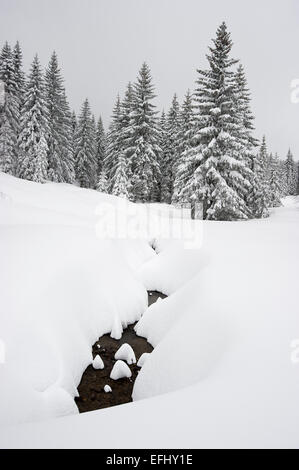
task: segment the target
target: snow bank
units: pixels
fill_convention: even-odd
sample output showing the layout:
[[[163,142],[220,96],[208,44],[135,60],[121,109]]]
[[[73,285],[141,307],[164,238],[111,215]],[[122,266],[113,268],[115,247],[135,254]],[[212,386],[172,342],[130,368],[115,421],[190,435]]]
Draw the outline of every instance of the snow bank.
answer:
[[[137,366],[141,368],[144,364],[148,357],[149,357],[150,353],[143,353],[140,357],[137,363]]]
[[[297,348],[299,336],[298,294],[299,222],[299,198],[286,198],[283,207],[274,210],[269,219],[232,223],[204,222],[200,250],[186,250],[185,243],[156,238],[151,240],[159,255],[155,255],[144,240],[99,240],[95,235],[98,203],[117,205],[117,199],[90,191],[64,185],[28,183],[0,174],[0,190],[5,196],[0,199],[0,254],[1,258],[0,283],[0,336],[5,342],[5,363],[0,365],[0,422],[12,425],[0,427],[1,447],[98,447],[100,429],[104,429],[100,439],[102,448],[126,448],[132,445],[139,448],[298,447],[299,397],[299,369]],[[155,347],[138,374],[133,391],[134,403],[85,414],[26,424],[13,423],[76,413],[73,398],[82,373],[92,361],[91,346],[100,335],[111,332],[116,322],[119,329],[140,318],[147,304],[145,287],[170,295],[148,308],[136,327],[137,333],[147,338]],[[168,206],[162,206],[166,216]]]
[[[202,254],[191,256],[187,253],[183,261],[183,270],[173,271],[175,265],[179,266],[183,253],[166,248],[155,258],[142,266],[143,277],[147,284],[158,290],[172,291],[175,284],[178,288],[170,297],[149,307],[135,329],[138,334],[147,338],[155,347],[137,377],[133,392],[134,401],[185,388],[179,396],[188,403],[187,408],[193,411],[197,424],[196,431],[202,439],[201,444],[215,446],[241,442],[246,446],[257,443],[256,432],[259,436],[259,443],[270,444],[287,442],[291,445],[298,445],[299,395],[299,370],[292,360],[292,340],[299,337],[298,293],[299,225],[298,197],[284,207],[274,210],[269,219],[234,223],[205,222]],[[206,261],[204,266],[199,261],[201,256]],[[214,439],[211,431],[217,428]]]
[[[145,241],[99,239],[96,235],[97,212],[100,205],[108,201],[112,208],[119,199],[67,185],[49,184],[42,185],[17,179],[0,172],[0,190],[7,196],[0,199],[0,257],[1,261],[0,278],[0,338],[5,346],[5,364],[0,364],[0,424],[15,423],[52,417],[77,412],[73,399],[77,394],[77,386],[87,365],[92,363],[91,346],[98,337],[111,331],[116,317],[122,327],[139,319],[147,305],[146,289],[138,278],[137,269],[155,254]]]

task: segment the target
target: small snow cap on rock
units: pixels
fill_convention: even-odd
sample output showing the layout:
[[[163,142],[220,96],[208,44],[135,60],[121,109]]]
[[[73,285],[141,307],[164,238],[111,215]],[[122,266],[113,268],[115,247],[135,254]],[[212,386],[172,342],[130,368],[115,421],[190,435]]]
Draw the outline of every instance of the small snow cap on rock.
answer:
[[[116,315],[114,318],[113,324],[110,336],[112,338],[118,340],[122,337],[123,328],[118,316]]]
[[[132,374],[130,369],[126,363],[125,362],[121,360],[117,360],[117,361],[114,365],[112,370],[110,374],[110,378],[114,380],[118,380],[118,379],[126,377],[126,378],[130,378]]]
[[[100,355],[96,355],[96,356],[93,361],[92,364],[94,369],[102,369],[104,368],[104,364],[102,359],[101,359]]]
[[[129,364],[134,364],[136,363],[136,359],[135,354],[132,348],[128,343],[124,343],[118,350],[115,354],[114,358],[118,360],[118,359],[126,361]]]
[[[140,357],[137,363],[138,368],[139,367],[142,367],[150,354],[151,353],[143,353]]]
[[[104,392],[107,393],[112,392],[112,389],[107,383],[104,387]]]

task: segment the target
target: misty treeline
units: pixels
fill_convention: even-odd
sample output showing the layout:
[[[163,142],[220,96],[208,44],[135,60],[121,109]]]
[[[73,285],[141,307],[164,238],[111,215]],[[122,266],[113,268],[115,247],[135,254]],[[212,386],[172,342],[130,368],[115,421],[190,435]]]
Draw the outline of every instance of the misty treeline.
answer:
[[[162,202],[178,204],[200,204],[203,210],[203,218],[214,220],[231,220],[266,217],[270,207],[279,206],[282,196],[298,194],[298,166],[289,150],[285,161],[268,152],[265,137],[260,144],[254,136],[254,118],[250,106],[250,95],[243,66],[230,56],[232,43],[226,24],[221,23],[207,55],[208,69],[199,70],[194,92],[187,91],[182,103],[174,96],[170,109],[159,116],[153,101],[155,96],[150,69],[146,63],[142,65],[135,83],[129,83],[123,98],[117,97],[108,131],[105,133],[101,117],[96,121],[86,98],[78,116],[70,108],[55,51],[45,71],[41,67],[37,55],[33,60],[29,74],[25,76],[22,66],[22,52],[18,42],[13,49],[7,42],[2,49],[0,57],[0,79],[5,83],[5,93],[0,112],[0,170],[18,177],[38,182],[52,181],[70,183],[127,198],[139,202]]]

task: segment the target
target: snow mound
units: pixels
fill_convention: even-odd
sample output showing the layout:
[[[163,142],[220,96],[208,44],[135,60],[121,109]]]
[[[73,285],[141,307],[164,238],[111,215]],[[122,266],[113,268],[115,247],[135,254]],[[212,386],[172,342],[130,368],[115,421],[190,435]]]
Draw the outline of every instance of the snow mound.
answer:
[[[98,370],[99,369],[104,369],[104,363],[101,357],[99,356],[101,355],[96,355],[92,363],[94,369]]]
[[[123,329],[121,322],[118,316],[115,316],[114,318],[111,332],[110,337],[117,340],[121,339],[122,335]]]
[[[121,360],[117,360],[117,361],[114,365],[112,370],[110,376],[111,379],[116,380],[123,378],[130,378],[132,375],[131,371],[127,364],[123,361]]]
[[[118,350],[115,354],[114,358],[118,360],[118,359],[123,360],[127,362],[127,364],[134,364],[136,363],[136,359],[135,354],[132,348],[128,343],[124,343]]]
[[[112,391],[112,389],[107,383],[104,387],[104,392],[107,393],[111,393]]]
[[[150,355],[150,353],[143,353],[140,357],[137,363],[137,366],[141,368],[145,363],[145,362],[148,358]]]

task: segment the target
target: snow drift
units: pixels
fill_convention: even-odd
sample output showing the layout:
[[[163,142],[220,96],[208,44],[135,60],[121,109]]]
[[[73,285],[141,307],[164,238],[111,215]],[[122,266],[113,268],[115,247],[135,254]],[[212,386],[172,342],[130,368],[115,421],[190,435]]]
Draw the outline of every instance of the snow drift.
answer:
[[[124,448],[132,446],[142,448],[253,447],[298,447],[299,397],[299,366],[293,347],[299,340],[298,290],[299,220],[299,198],[286,198],[283,207],[273,210],[270,219],[242,222],[204,222],[201,228],[202,247],[187,249],[183,240],[150,239],[158,254],[151,249],[147,240],[99,240],[95,234],[98,204],[117,204],[117,198],[65,185],[38,185],[0,174],[0,189],[4,196],[0,200],[1,300],[0,335],[5,342],[6,363],[0,365],[0,422],[16,425],[0,427],[1,447],[98,447],[100,438],[102,448]],[[92,361],[91,346],[100,335],[109,332],[118,336],[126,325],[137,320],[137,334],[146,337],[155,348],[146,358],[136,380],[133,392],[134,403],[94,412],[31,424],[16,424],[21,422],[76,413],[73,398],[82,373]],[[146,289],[161,291],[170,296],[147,308]],[[164,218],[168,209],[163,205]]]
[[[96,235],[97,209],[102,203],[117,204],[118,199],[89,190],[84,190],[68,185],[47,184],[43,185],[17,179],[0,173],[0,189],[7,196],[0,199],[0,257],[1,261],[0,280],[1,297],[0,336],[5,345],[6,361],[0,368],[0,424],[34,420],[78,412],[73,400],[77,393],[76,389],[84,370],[92,361],[91,346],[99,336],[112,330],[116,318],[122,327],[139,319],[147,305],[147,297],[145,288],[137,277],[136,269],[154,253],[147,243],[127,240],[99,240]]]

